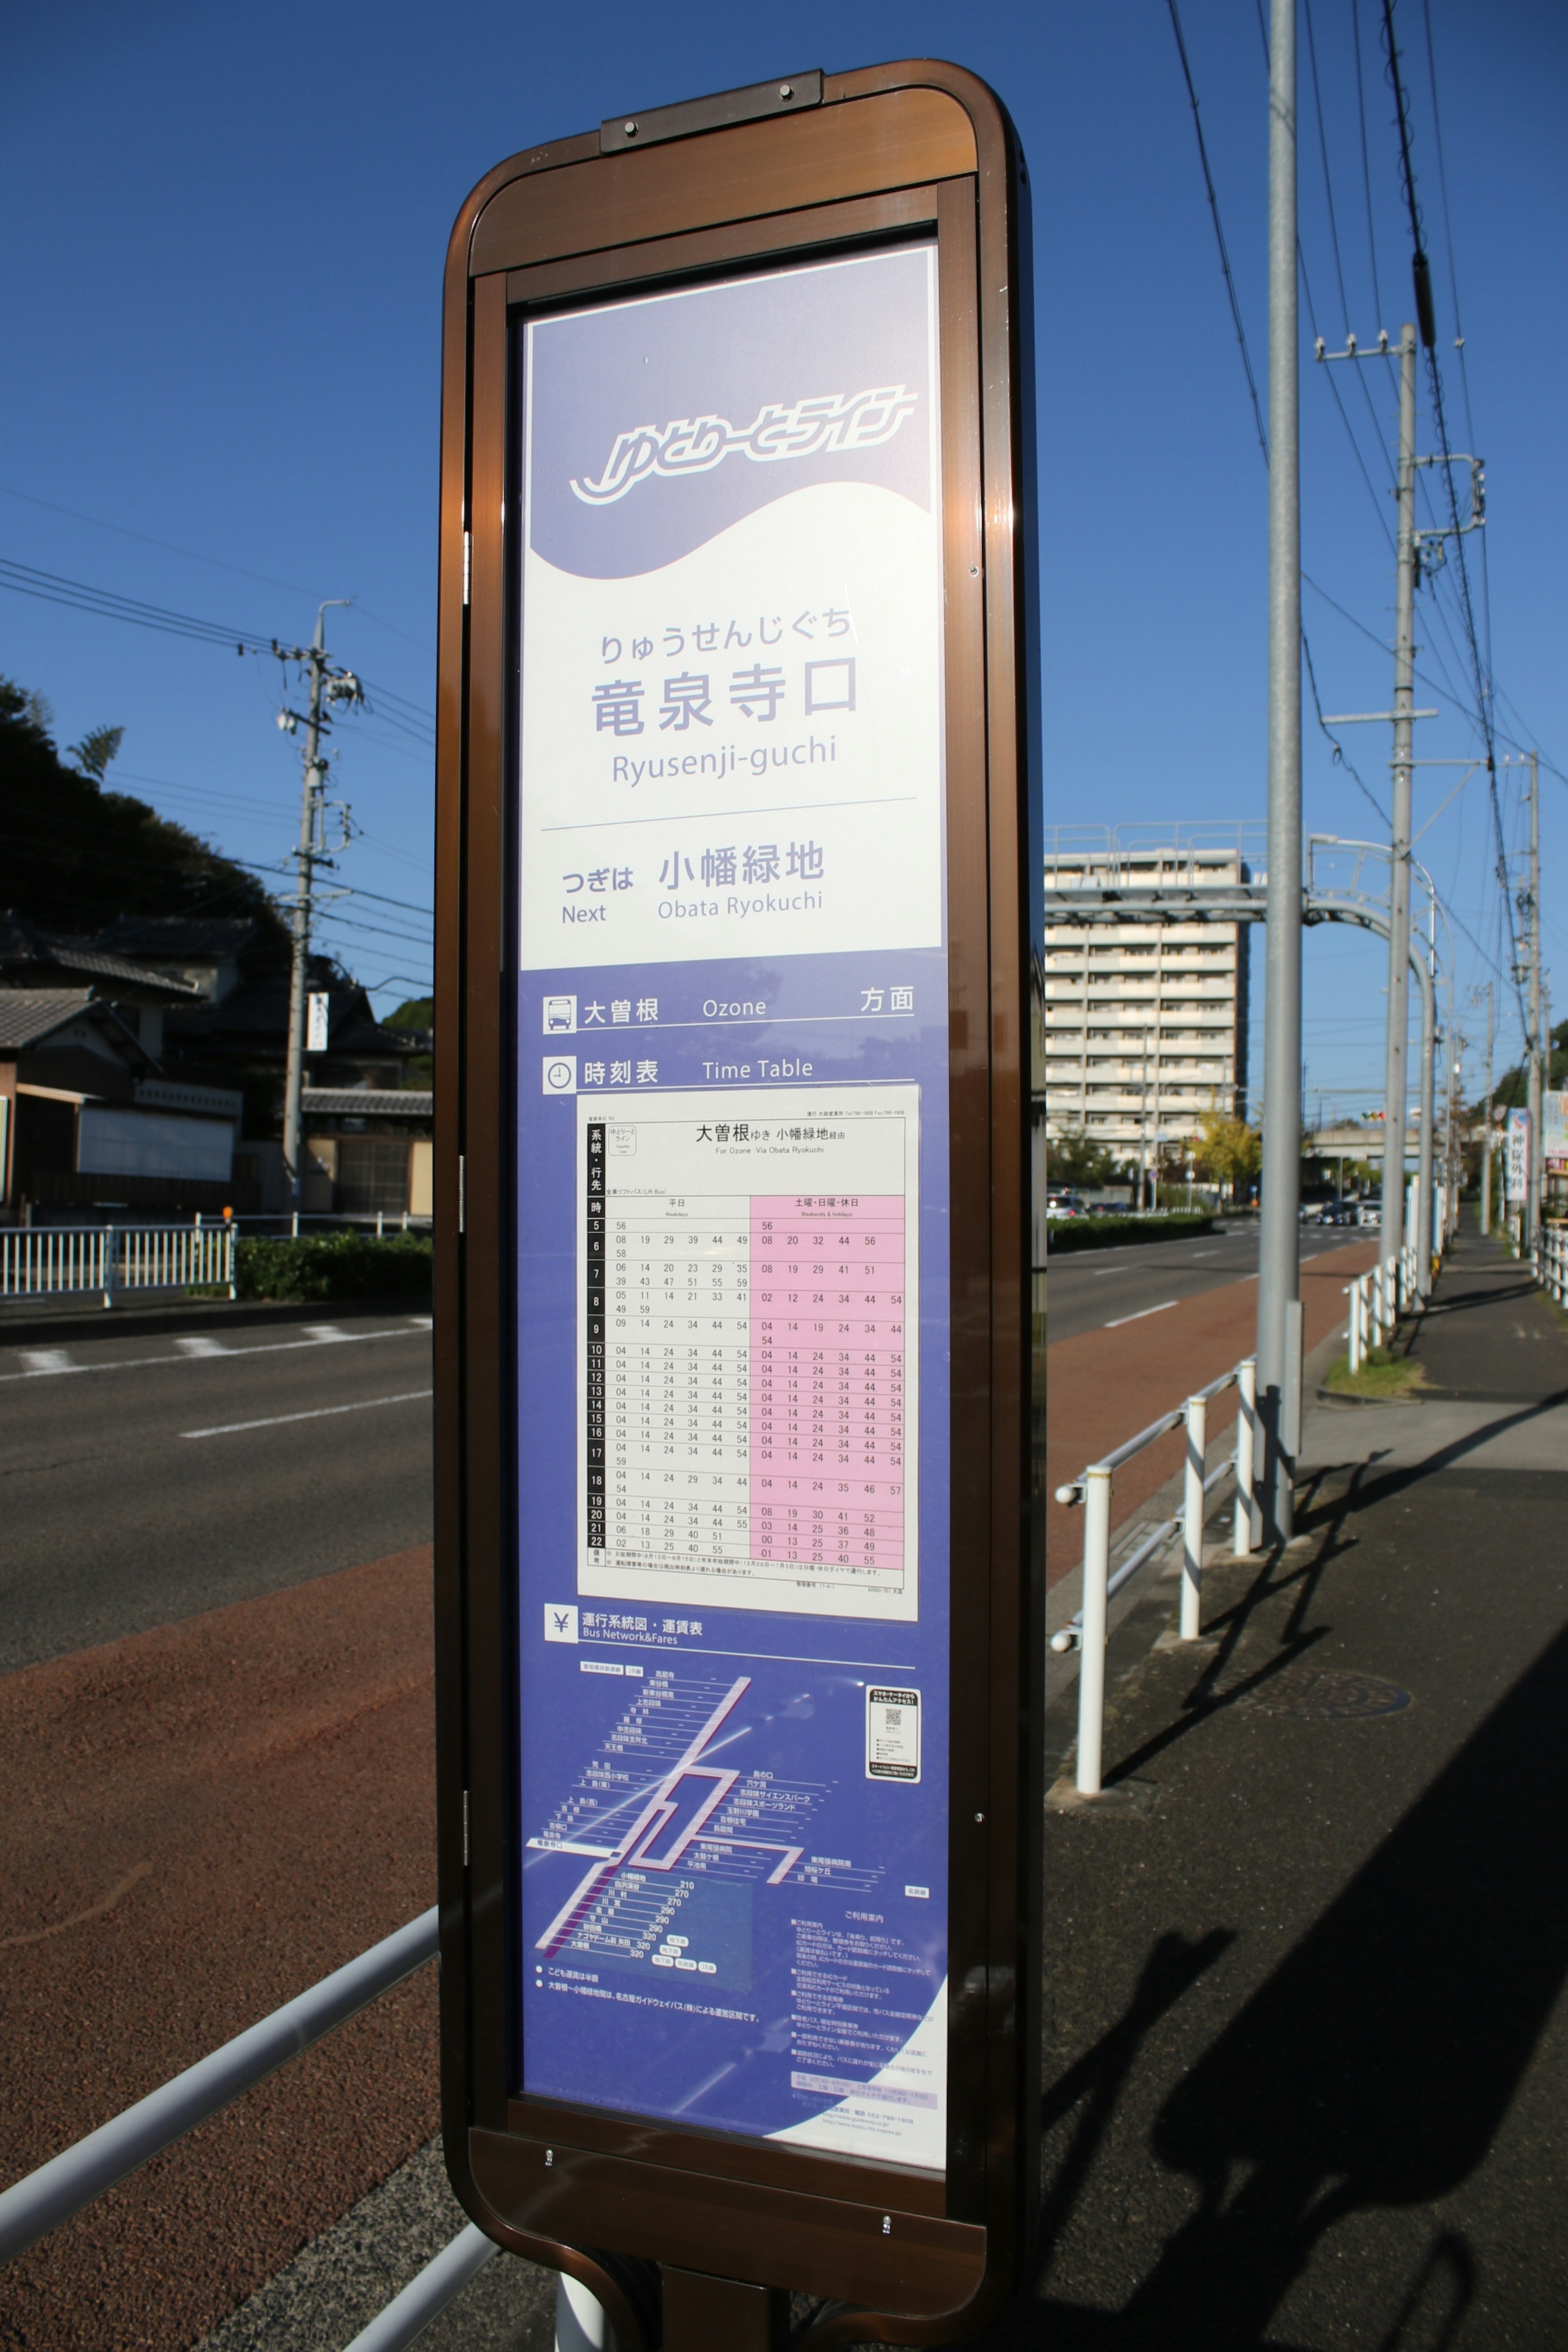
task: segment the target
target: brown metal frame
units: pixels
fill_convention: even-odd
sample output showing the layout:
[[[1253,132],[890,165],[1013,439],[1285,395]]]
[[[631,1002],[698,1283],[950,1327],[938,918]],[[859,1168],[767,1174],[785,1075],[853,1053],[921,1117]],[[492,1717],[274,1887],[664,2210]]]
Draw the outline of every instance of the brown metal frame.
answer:
[[[437,751],[436,1198],[437,1631],[443,2111],[447,2164],[465,2209],[500,2242],[578,2276],[606,2302],[624,2352],[651,2338],[638,2263],[807,2291],[860,2308],[820,2323],[811,2341],[942,2343],[983,2323],[1017,2277],[1037,2195],[1041,1601],[1029,1543],[1028,1102],[1030,880],[1028,439],[1024,172],[1010,124],[994,94],[962,68],[922,61],[822,78],[819,105],[667,139],[642,151],[604,153],[597,131],[513,158],[482,180],[458,216],[445,292]],[[952,1253],[952,1647],[949,2167],[945,2181],[927,2174],[507,2095],[509,1512],[507,1442],[507,1070],[506,492],[509,320],[521,306],[909,232],[925,225],[938,238],[944,495]]]

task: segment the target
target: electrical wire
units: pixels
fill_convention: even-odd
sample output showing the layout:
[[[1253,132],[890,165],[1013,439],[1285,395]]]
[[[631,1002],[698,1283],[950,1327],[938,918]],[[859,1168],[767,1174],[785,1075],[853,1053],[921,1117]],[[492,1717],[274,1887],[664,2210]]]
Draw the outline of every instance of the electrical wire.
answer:
[[[1310,0],[1303,0],[1314,110],[1331,246],[1342,307],[1342,320],[1348,342],[1352,331],[1337,222]],[[1390,486],[1396,481],[1395,468],[1373,398],[1363,366],[1357,361],[1352,371],[1363,395]],[[1380,521],[1387,537],[1387,527],[1381,503],[1378,507]],[[1306,277],[1304,256],[1300,255],[1300,238],[1298,242],[1303,282]],[[1329,380],[1339,402],[1337,387],[1331,375]],[[1360,448],[1356,443],[1357,463],[1362,463]]]
[[[199,643],[258,656],[279,653],[279,640],[244,629],[209,621],[0,557],[0,585],[22,593],[97,616],[114,619]],[[434,715],[403,697],[362,678],[361,682],[376,699],[368,707],[401,732],[415,737],[426,748],[434,748]]]
[[[242,653],[271,652],[273,641],[244,629],[227,627],[90,585],[0,557],[0,585],[36,598],[212,646],[233,646]]]
[[[1430,0],[1423,0],[1429,88],[1440,199],[1455,321],[1455,340],[1467,436],[1473,452],[1477,443],[1468,380],[1468,366],[1457,277],[1457,258],[1451,226],[1431,22]],[[1489,554],[1485,532],[1481,533],[1480,558],[1482,616],[1489,677],[1491,673],[1492,656]]]
[[[1219,256],[1254,416],[1256,431],[1266,466],[1268,462],[1268,443],[1258,387],[1247,346],[1237,289],[1224,235],[1215,185],[1200,118],[1199,108],[1177,5],[1177,0],[1166,0],[1187,90]]]
[[[1505,901],[1512,982],[1521,1028],[1528,1040],[1530,1029],[1520,975],[1521,969],[1507,867],[1487,670],[1476,626],[1468,562],[1453,478],[1453,461],[1445,416],[1442,377],[1435,341],[1426,348],[1432,409],[1450,510],[1458,578],[1457,591],[1476,691],[1476,717],[1483,735],[1498,852],[1498,878]],[[1427,268],[1421,209],[1417,199],[1411,148],[1409,108],[1399,62],[1401,55],[1394,30],[1393,0],[1381,0],[1388,77],[1395,102],[1402,186],[1408,215],[1415,267],[1425,278]]]
[[[1373,300],[1379,326],[1384,325],[1378,276],[1373,211],[1371,187],[1363,68],[1362,41],[1359,19],[1359,0],[1352,0],[1352,14],[1356,72],[1357,107]]]
[[[1224,233],[1215,189],[1201,123],[1199,108],[1176,0],[1166,0],[1188,96],[1215,233],[1251,403],[1258,443],[1266,467],[1269,466],[1268,442]],[[1378,803],[1324,721],[1307,635],[1303,626],[1300,636],[1320,727],[1332,748],[1334,761],[1349,773],[1375,810]],[[1258,0],[1258,24],[1264,35],[1265,59],[1268,54],[1268,40]],[[1305,267],[1298,239],[1298,257],[1305,283]],[[1308,297],[1310,316],[1311,309],[1310,288]]]

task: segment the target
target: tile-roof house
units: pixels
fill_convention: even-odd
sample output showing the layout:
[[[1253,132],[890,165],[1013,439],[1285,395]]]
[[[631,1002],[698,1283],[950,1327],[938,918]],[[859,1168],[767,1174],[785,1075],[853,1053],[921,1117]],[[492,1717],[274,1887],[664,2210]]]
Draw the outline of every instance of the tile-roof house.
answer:
[[[192,982],[89,940],[42,926],[12,909],[0,911],[0,991],[86,988],[118,1012],[122,1022],[155,1060],[161,1052],[164,1013],[170,1006],[195,1003],[200,992]]]
[[[37,1194],[40,1174],[67,1179],[77,1171],[80,1115],[87,1106],[129,1108],[134,1105],[137,1079],[156,1070],[156,1065],[112,1007],[97,998],[90,987],[0,990],[0,1202]]]
[[[289,973],[278,950],[277,938],[253,919],[122,917],[99,935],[97,945],[195,983],[196,996],[169,1012],[164,1027],[165,1064],[231,1084],[252,1078],[253,1116],[260,1110],[260,1095],[280,1096],[287,1048]],[[422,1050],[418,1038],[381,1027],[363,989],[324,959],[313,957],[310,988],[329,995],[327,1051],[309,1055],[309,1074],[319,1085],[397,1087],[404,1063]]]

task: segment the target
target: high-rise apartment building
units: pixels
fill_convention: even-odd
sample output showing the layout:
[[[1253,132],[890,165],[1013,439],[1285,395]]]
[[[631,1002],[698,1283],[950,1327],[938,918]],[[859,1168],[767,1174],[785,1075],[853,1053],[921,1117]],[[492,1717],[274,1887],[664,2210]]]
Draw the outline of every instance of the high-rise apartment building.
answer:
[[[1180,1143],[1198,1134],[1203,1115],[1214,1109],[1243,1116],[1247,1095],[1248,925],[1221,921],[1078,923],[1053,919],[1048,896],[1045,936],[1045,1051],[1047,1134],[1081,1133],[1122,1158],[1152,1165],[1160,1144]],[[1250,879],[1244,836],[1252,827],[1058,828],[1048,833],[1044,887],[1055,890],[1237,884]]]

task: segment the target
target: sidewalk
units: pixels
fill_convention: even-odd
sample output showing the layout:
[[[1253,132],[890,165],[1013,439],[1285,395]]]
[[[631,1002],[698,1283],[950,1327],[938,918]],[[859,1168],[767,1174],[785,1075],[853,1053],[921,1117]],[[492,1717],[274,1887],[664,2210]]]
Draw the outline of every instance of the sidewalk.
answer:
[[[1568,1801],[1568,1326],[1514,1262],[1470,1231],[1456,1245],[1410,1348],[1431,1386],[1416,1403],[1310,1407],[1304,1424],[1301,1537],[1282,1555],[1207,1570],[1201,1652],[1152,1648],[1173,1605],[1171,1583],[1147,1594],[1112,1648],[1107,1776],[1131,1801],[1047,1816],[1047,2202],[1031,2291],[985,2342],[997,2352],[1049,2343],[1073,2352],[1479,2352],[1568,2342],[1568,1885],[1558,1853]],[[1075,1727],[1076,1691],[1065,1691],[1047,1717],[1047,1778],[1059,1769]]]

